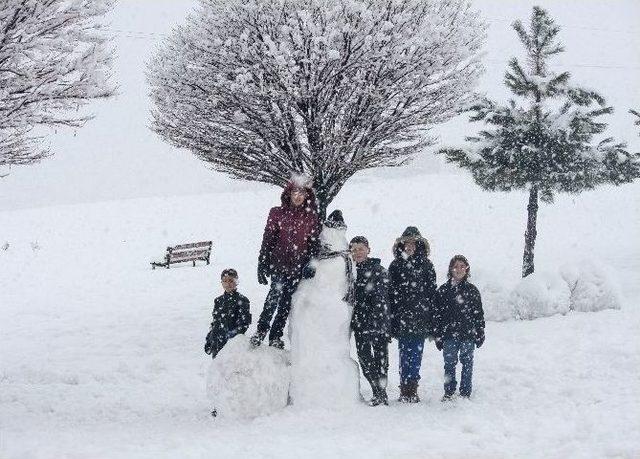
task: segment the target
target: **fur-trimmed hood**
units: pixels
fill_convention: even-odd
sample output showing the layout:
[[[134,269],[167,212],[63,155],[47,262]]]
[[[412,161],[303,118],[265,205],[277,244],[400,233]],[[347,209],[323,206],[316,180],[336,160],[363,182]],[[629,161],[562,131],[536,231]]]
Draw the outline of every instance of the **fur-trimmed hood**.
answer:
[[[427,239],[420,234],[419,230],[415,227],[407,227],[401,236],[395,240],[392,251],[395,258],[401,258],[404,248],[404,243],[408,240],[414,240],[416,243],[416,254],[421,254],[427,258],[430,254],[430,245]]]

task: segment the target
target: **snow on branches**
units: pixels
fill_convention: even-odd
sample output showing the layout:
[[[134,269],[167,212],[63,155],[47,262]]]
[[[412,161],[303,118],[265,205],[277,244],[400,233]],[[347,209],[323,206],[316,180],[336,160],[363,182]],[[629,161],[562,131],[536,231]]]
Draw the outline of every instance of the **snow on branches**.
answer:
[[[111,0],[0,0],[0,166],[34,163],[48,155],[48,150],[40,145],[41,137],[33,133],[36,126],[80,126],[92,116],[79,113],[78,109],[91,99],[104,98],[113,95],[115,89],[108,83],[112,53],[106,45],[108,39],[101,19],[111,7]]]
[[[199,8],[169,37],[150,64],[148,74],[154,102],[153,129],[169,143],[188,149],[218,170],[237,178],[264,182],[283,186],[294,172],[312,176],[322,211],[349,178],[359,170],[384,166],[399,166],[432,141],[426,134],[431,126],[449,119],[471,103],[471,92],[482,69],[477,55],[484,39],[484,27],[466,0],[201,0]]]
[[[564,51],[556,36],[560,29],[543,9],[535,7],[528,31],[519,20],[513,26],[526,50],[527,66],[523,68],[517,59],[511,59],[504,83],[523,103],[511,99],[505,107],[486,99],[472,107],[471,121],[483,121],[489,128],[480,132],[478,136],[466,138],[473,144],[468,150],[442,149],[449,161],[471,170],[477,183],[485,189],[506,191],[536,187],[543,201],[551,202],[555,192],[577,193],[604,183],[620,184],[629,182],[640,176],[640,156],[626,152],[626,144],[608,138],[597,138],[606,130],[607,124],[601,118],[613,112],[613,108],[606,105],[605,99],[594,90],[571,86],[569,72],[555,73],[548,68],[548,58]]]
[[[630,182],[640,177],[640,155],[627,152],[625,143],[617,142],[609,137],[601,138],[608,125],[601,119],[614,111],[595,90],[571,86],[569,72],[555,73],[549,67],[549,59],[565,50],[556,37],[560,29],[542,8],[534,7],[529,28],[517,20],[513,26],[526,51],[527,61],[524,68],[515,57],[509,63],[504,83],[518,99],[501,106],[490,100],[482,101],[471,108],[471,121],[483,121],[488,127],[477,136],[466,138],[472,145],[467,150],[447,149],[440,151],[451,162],[470,170],[477,184],[488,190],[510,191],[516,189],[529,190],[528,218],[523,261],[523,277],[532,274],[538,200],[552,202],[556,192],[578,193],[605,183],[617,185]]]

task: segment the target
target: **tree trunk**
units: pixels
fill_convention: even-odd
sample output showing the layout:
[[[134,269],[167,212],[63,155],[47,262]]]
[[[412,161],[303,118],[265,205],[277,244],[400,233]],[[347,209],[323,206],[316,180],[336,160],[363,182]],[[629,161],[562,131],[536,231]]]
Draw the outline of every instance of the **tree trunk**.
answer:
[[[527,208],[528,213],[527,228],[525,234],[525,244],[523,257],[522,276],[523,278],[534,272],[534,254],[535,242],[537,234],[536,226],[538,206],[538,190],[536,185],[533,185],[530,190],[529,201]]]
[[[317,207],[318,209],[318,217],[321,222],[325,222],[326,216],[327,208],[330,202],[328,198],[326,190],[321,188],[316,188],[315,190]]]

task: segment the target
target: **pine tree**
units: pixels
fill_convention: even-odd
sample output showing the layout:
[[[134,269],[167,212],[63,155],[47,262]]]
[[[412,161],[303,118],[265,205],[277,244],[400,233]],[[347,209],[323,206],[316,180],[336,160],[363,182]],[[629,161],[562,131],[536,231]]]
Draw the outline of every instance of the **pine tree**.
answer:
[[[557,192],[579,193],[605,183],[617,185],[630,182],[640,176],[640,154],[631,154],[626,151],[626,144],[615,142],[612,138],[596,139],[608,126],[601,118],[613,111],[606,103],[604,98],[594,91],[570,85],[570,72],[555,73],[549,67],[549,60],[565,50],[557,38],[560,29],[543,9],[534,7],[529,28],[525,28],[519,20],[512,25],[526,50],[527,59],[525,67],[515,58],[510,60],[505,77],[505,84],[517,98],[504,107],[487,99],[471,108],[471,122],[483,121],[488,127],[477,136],[467,138],[471,143],[469,150],[445,149],[440,151],[449,161],[471,171],[476,183],[486,190],[497,191],[529,190],[528,214],[522,272],[523,277],[534,272],[534,250],[537,231],[536,226],[539,199],[551,204]]]

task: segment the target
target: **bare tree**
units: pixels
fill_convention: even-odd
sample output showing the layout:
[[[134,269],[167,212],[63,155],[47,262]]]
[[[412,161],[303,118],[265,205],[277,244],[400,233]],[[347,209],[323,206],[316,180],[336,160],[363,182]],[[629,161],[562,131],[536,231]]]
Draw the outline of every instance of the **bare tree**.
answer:
[[[105,33],[103,19],[113,4],[110,0],[0,0],[0,166],[34,163],[48,155],[49,151],[41,142],[43,133],[38,131],[37,126],[82,126],[92,115],[78,113],[79,108],[92,99],[106,98],[114,94],[114,89],[109,83],[112,52],[107,45],[108,37]]]
[[[149,65],[148,74],[155,106],[152,128],[170,144],[188,149],[215,169],[236,178],[284,186],[293,174],[303,174],[312,177],[321,215],[349,178],[364,169],[405,164],[415,153],[434,142],[427,134],[431,126],[448,120],[468,104],[482,68],[477,55],[485,37],[484,27],[467,0],[200,0],[199,8],[168,38]]]

